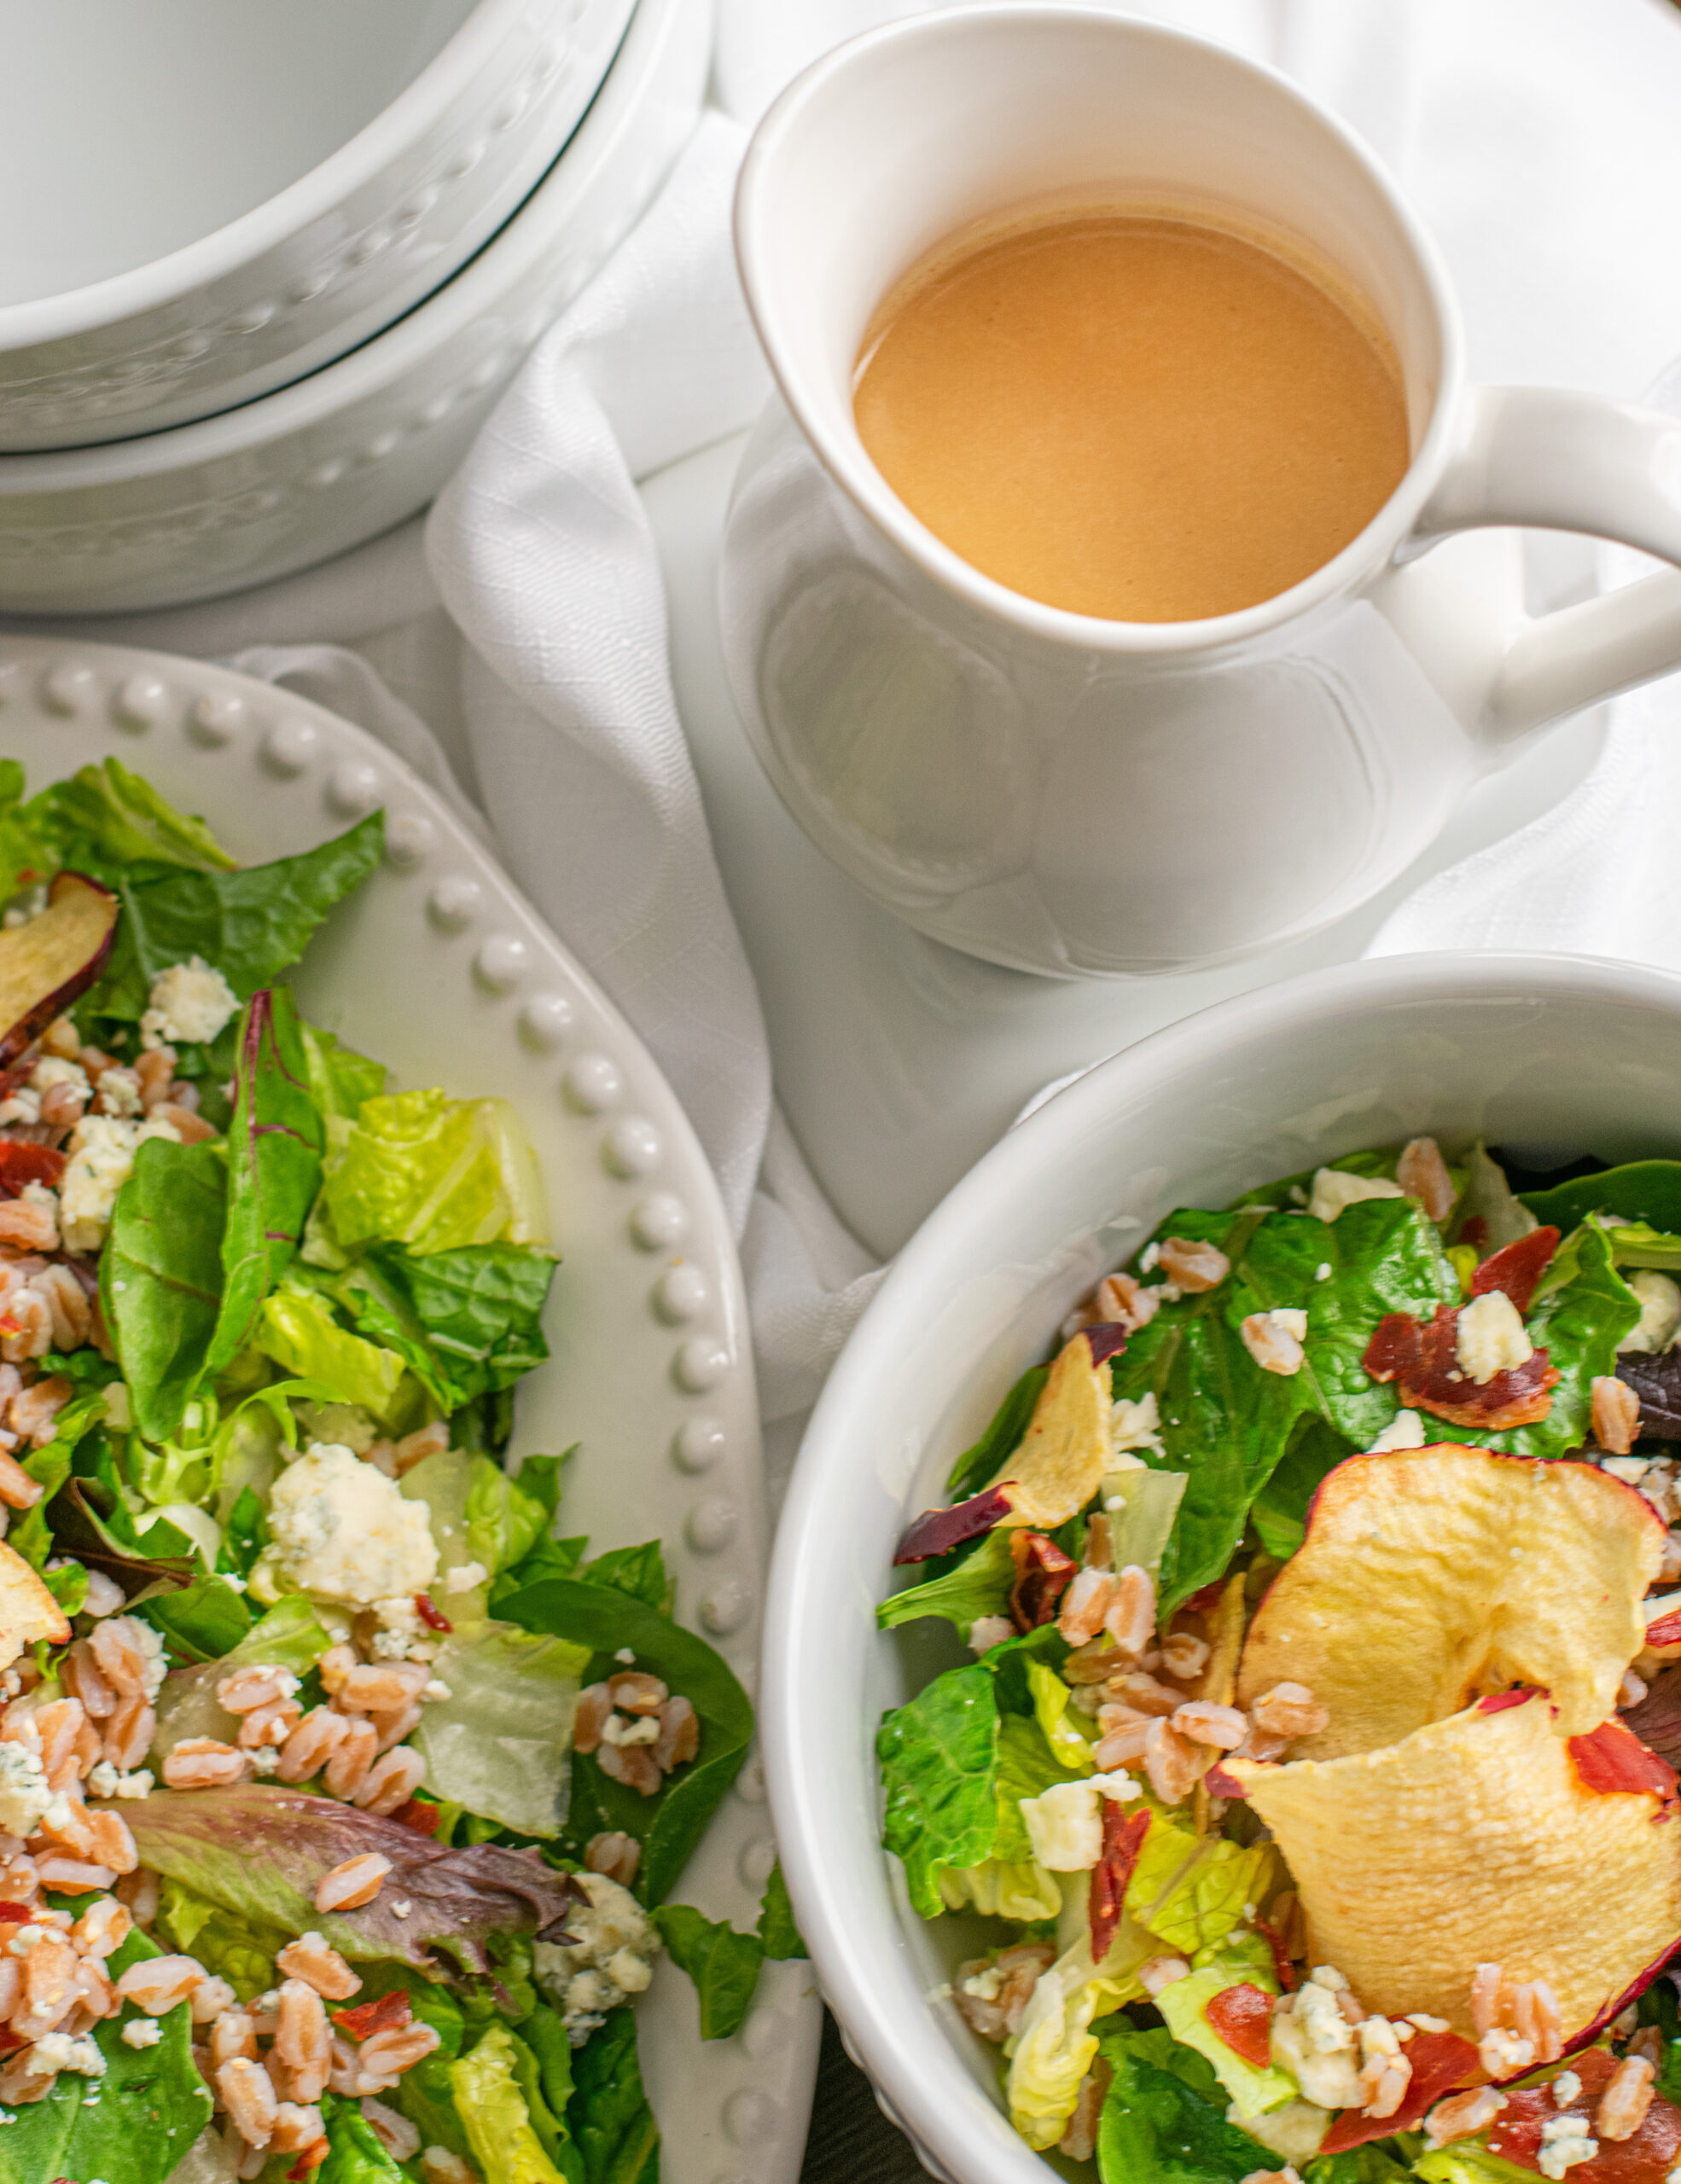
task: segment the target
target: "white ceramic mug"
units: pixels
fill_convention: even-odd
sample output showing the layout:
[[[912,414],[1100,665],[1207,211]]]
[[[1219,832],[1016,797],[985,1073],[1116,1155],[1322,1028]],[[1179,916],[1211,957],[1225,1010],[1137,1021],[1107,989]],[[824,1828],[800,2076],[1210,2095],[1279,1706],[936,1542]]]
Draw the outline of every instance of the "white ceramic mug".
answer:
[[[852,40],[798,78],[765,118],[742,171],[736,241],[748,302],[780,390],[746,451],[727,529],[720,590],[726,654],[738,706],[772,782],[812,839],[884,905],[931,937],[1008,966],[1053,975],[1149,973],[1217,962],[1312,932],[1371,897],[1428,845],[1469,784],[1567,713],[1681,665],[1681,578],[1665,571],[1614,595],[1533,620],[1523,608],[1515,525],[1592,533],[1681,564],[1681,422],[1577,392],[1465,386],[1461,320],[1437,250],[1369,153],[1281,76],[1195,38],[1095,9],[1015,4],[922,15]],[[868,322],[893,283],[928,250],[971,224],[1038,199],[1101,204],[1137,191],[1171,202],[1224,204],[1303,240],[1370,299],[1390,331],[1405,380],[1414,457],[1400,485],[1361,535],[1306,581],[1249,610],[1190,623],[1127,624],[1081,616],[1021,596],[963,562],[901,504],[864,452],[852,411],[855,362]]]

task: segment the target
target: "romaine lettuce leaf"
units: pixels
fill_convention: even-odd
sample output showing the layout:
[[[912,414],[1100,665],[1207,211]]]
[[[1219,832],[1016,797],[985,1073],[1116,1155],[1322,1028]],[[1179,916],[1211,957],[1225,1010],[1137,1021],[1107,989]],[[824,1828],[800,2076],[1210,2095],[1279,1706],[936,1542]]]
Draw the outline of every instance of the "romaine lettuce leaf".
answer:
[[[137,2014],[129,2005],[92,2033],[107,2065],[102,2077],[62,2071],[49,2098],[15,2107],[0,2136],[0,2184],[49,2184],[55,2179],[109,2179],[112,2184],[162,2184],[211,2119],[212,2100],[192,2059],[190,2013],[184,2002],[160,2018],[163,2034],[154,2047],[136,2049],[120,2040],[120,2026]],[[131,1965],[163,1953],[137,1928],[107,1963],[113,1979]]]
[[[446,1389],[445,1409],[455,1409],[478,1395],[510,1386],[550,1355],[539,1323],[557,1262],[552,1254],[521,1243],[488,1243],[417,1253],[398,1246],[373,1246],[367,1253],[411,1312]]]
[[[982,1662],[946,1671],[883,1720],[876,1742],[885,1792],[883,1843],[901,1861],[912,1905],[925,1919],[938,1916],[945,1908],[938,1883],[941,1867],[967,1870],[991,1857],[998,1825],[996,1786],[1000,1722],[994,1675]]]
[[[1504,2160],[1473,2140],[1463,2140],[1425,2154],[1414,2164],[1411,2174],[1428,2184],[1532,2184],[1535,2172]],[[1310,2169],[1311,2184],[1331,2184],[1331,2181],[1313,2177]]]
[[[645,1602],[610,1585],[592,1584],[578,1578],[544,1579],[500,1600],[497,1612],[505,1620],[591,1648],[585,1682],[615,1673],[618,1652],[628,1647],[637,1667],[663,1678],[672,1693],[689,1698],[700,1720],[700,1750],[695,1761],[676,1770],[656,1796],[647,1798],[603,1775],[593,1755],[573,1755],[571,1800],[564,1841],[580,1846],[598,1832],[619,1831],[631,1834],[643,1846],[634,1891],[643,1902],[655,1905],[667,1895],[743,1763],[753,1731],[752,1708],[736,1678],[713,1649]]]
[[[499,2024],[492,2026],[472,2049],[450,2065],[450,2080],[456,2108],[485,2184],[566,2184],[542,2144],[516,2077],[516,2042],[506,2026]]]
[[[518,1478],[511,1477],[491,1459],[481,1455],[473,1457],[464,1511],[468,1555],[494,1577],[523,1560],[546,1530],[555,1506],[555,1495],[544,1490],[550,1482],[539,1466],[554,1459],[529,1460],[532,1475],[527,1482],[525,1467]]]
[[[972,1908],[984,1915],[1032,1923],[1059,1919],[1064,1907],[1062,1892],[1055,1876],[1030,1859],[1008,1862],[995,1857],[962,1871],[942,1867],[938,1873],[938,1884],[944,1905],[949,1910]]]
[[[334,1034],[305,1022],[299,1026],[305,1060],[308,1089],[321,1116],[354,1121],[364,1101],[382,1093],[388,1072],[383,1065],[343,1044]]]
[[[294,1255],[322,1176],[323,1122],[306,1083],[307,1066],[296,1012],[288,988],[259,990],[247,1002],[239,1025],[234,1112],[227,1141],[226,1221],[220,1251],[223,1270],[221,1305],[203,1368],[210,1375],[224,1371],[250,1339],[259,1310]]]
[[[582,1672],[590,1659],[590,1649],[552,1636],[533,1635],[509,1623],[481,1623],[445,1637],[435,1658],[434,1674],[451,1695],[428,1703],[409,1741],[427,1760],[425,1786],[434,1796],[528,1836],[551,1839],[566,1822],[568,1791],[567,1757]]]
[[[1077,1763],[1068,1764],[1052,1748],[1038,1721],[1004,1711],[1000,1716],[994,1787],[998,1809],[998,1827],[990,1856],[1008,1863],[1027,1863],[1032,1857],[1031,1844],[1019,1809],[1021,1799],[1036,1798],[1054,1783],[1078,1778],[1094,1770],[1089,1753],[1083,1751]]]
[[[565,1878],[524,1856],[486,1844],[458,1850],[439,1844],[393,1821],[375,1819],[332,1799],[253,1783],[212,1791],[156,1794],[125,1809],[143,1864],[230,1912],[247,1926],[318,1931],[350,1960],[400,1962],[435,1978],[454,1965],[465,1973],[492,1970],[492,1943],[502,1937],[543,1933],[563,1922],[567,1900]],[[393,1871],[379,1896],[361,1909],[323,1914],[314,1908],[314,1891],[323,1875],[345,1860],[372,1851],[390,1859]],[[408,1902],[410,1915],[399,1919],[393,1906]]]
[[[262,1304],[254,1339],[259,1349],[290,1374],[315,1381],[333,1400],[359,1405],[383,1424],[393,1426],[411,1401],[404,1387],[405,1365],[402,1357],[338,1326],[323,1298],[313,1289],[286,1280]]]
[[[1161,2029],[1141,2030],[1119,2019],[1101,2036],[1100,2051],[1113,2073],[1098,2130],[1096,2157],[1101,2184],[1237,2184],[1248,2175],[1277,2166],[1277,2158],[1226,2120],[1227,2099],[1208,2061]]]
[[[892,1595],[876,1606],[877,1625],[884,1630],[923,1617],[940,1617],[951,1623],[966,1639],[971,1624],[980,1618],[1005,1614],[1015,1575],[1008,1528],[987,1532],[957,1566],[939,1576]]]
[[[339,1241],[347,1248],[364,1242],[397,1242],[421,1254],[493,1243],[540,1244],[548,1240],[546,1203],[535,1160],[515,1110],[503,1100],[455,1101],[436,1089],[381,1095],[366,1101],[323,1189]]]
[[[1286,2105],[1299,2094],[1295,2079],[1287,2071],[1273,2066],[1259,2070],[1240,2057],[1221,2039],[1204,2014],[1210,2001],[1230,1986],[1248,1982],[1271,1994],[1277,1991],[1277,1978],[1258,1967],[1234,1967],[1217,1963],[1172,1983],[1157,1998],[1157,2006],[1174,2038],[1202,2055],[1209,2062],[1224,2088],[1246,2115],[1259,2117]]]
[[[1068,1775],[1087,1775],[1096,1771],[1092,1738],[1081,1725],[1085,1718],[1072,1710],[1072,1689],[1050,1666],[1038,1660],[1029,1660],[1026,1670],[1036,1720],[1050,1751]]]
[[[215,1140],[189,1146],[155,1137],[138,1146],[131,1174],[117,1194],[99,1269],[101,1305],[126,1380],[135,1425],[148,1441],[166,1442],[177,1433],[188,1403],[198,1387],[220,1310],[223,1278],[221,1248],[227,1212],[227,1169],[223,1145]]]

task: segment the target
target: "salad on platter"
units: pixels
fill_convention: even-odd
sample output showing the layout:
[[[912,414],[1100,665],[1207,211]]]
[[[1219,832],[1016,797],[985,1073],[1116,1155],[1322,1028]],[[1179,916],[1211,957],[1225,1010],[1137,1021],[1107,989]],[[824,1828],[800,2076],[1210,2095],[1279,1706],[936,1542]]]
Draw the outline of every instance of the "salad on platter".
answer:
[[[764,1958],[802,1954],[776,1873],[754,1934],[666,1900],[745,1758],[753,1724],[746,1694],[717,1653],[675,1622],[659,1542],[596,1553],[554,1527],[570,1450],[508,1462],[519,1382],[548,1356],[540,1321],[554,1270],[542,1176],[518,1115],[503,1099],[388,1087],[382,1066],[301,1018],[283,975],[384,853],[379,812],[306,853],[247,868],[143,780],[111,759],[27,797],[21,767],[0,761],[0,2184],[653,2184],[659,2141],[638,2072],[634,2002],[662,1945],[697,1984],[703,2036],[728,2035],[744,2018]]]
[[[1102,2184],[1518,2184],[1527,2177],[1646,2184],[1681,2177],[1681,2004],[1668,1966],[1681,1937],[1681,1161],[1582,1162],[1551,1179],[1513,1173],[1480,1143],[1448,1153],[1427,1136],[1266,1184],[1221,1211],[1180,1207],[1066,1322],[1056,1356],[1024,1374],[949,1478],[951,1503],[910,1523],[896,1557],[916,1578],[877,1609],[882,1629],[942,1618],[969,1650],[883,1719],[884,1836],[917,1914],[959,1920],[945,2000],[992,2053],[1011,2123],[1031,2147],[1096,2167]]]

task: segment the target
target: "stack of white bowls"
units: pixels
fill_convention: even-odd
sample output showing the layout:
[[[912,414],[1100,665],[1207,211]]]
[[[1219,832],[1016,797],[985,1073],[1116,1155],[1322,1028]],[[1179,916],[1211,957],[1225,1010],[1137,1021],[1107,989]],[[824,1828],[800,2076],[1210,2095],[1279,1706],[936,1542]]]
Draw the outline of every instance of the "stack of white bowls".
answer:
[[[96,613],[188,602],[242,589],[312,564],[375,536],[422,508],[446,479],[527,350],[644,212],[696,121],[709,62],[711,0],[0,0],[9,95],[0,158],[0,613]]]

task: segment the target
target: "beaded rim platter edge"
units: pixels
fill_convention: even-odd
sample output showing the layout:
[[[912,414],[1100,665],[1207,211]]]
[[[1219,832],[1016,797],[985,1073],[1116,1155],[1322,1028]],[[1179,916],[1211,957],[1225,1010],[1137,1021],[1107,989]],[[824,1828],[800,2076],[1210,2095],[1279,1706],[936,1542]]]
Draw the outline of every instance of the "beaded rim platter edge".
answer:
[[[398,1088],[441,1083],[454,1095],[502,1093],[519,1108],[544,1168],[559,1266],[545,1317],[551,1358],[521,1384],[515,1450],[580,1449],[566,1473],[560,1524],[603,1548],[660,1535],[676,1583],[678,1615],[705,1633],[753,1694],[769,1537],[751,1349],[739,1266],[718,1187],[686,1116],[637,1035],[445,800],[375,737],[287,689],[189,659],[76,642],[0,636],[0,754],[22,760],[32,787],[113,754],[211,826],[243,862],[259,863],[312,846],[380,805],[387,814],[384,866],[321,928],[293,979],[306,1015],[387,1065]],[[666,2184],[794,2184],[803,2150],[821,2018],[814,1977],[805,1961],[766,1964],[752,2013],[736,2036],[703,2044],[690,1983],[663,1957],[639,2011],[643,2072],[662,2133]],[[775,1852],[756,1751],[678,1885],[682,1899],[750,1930]]]

